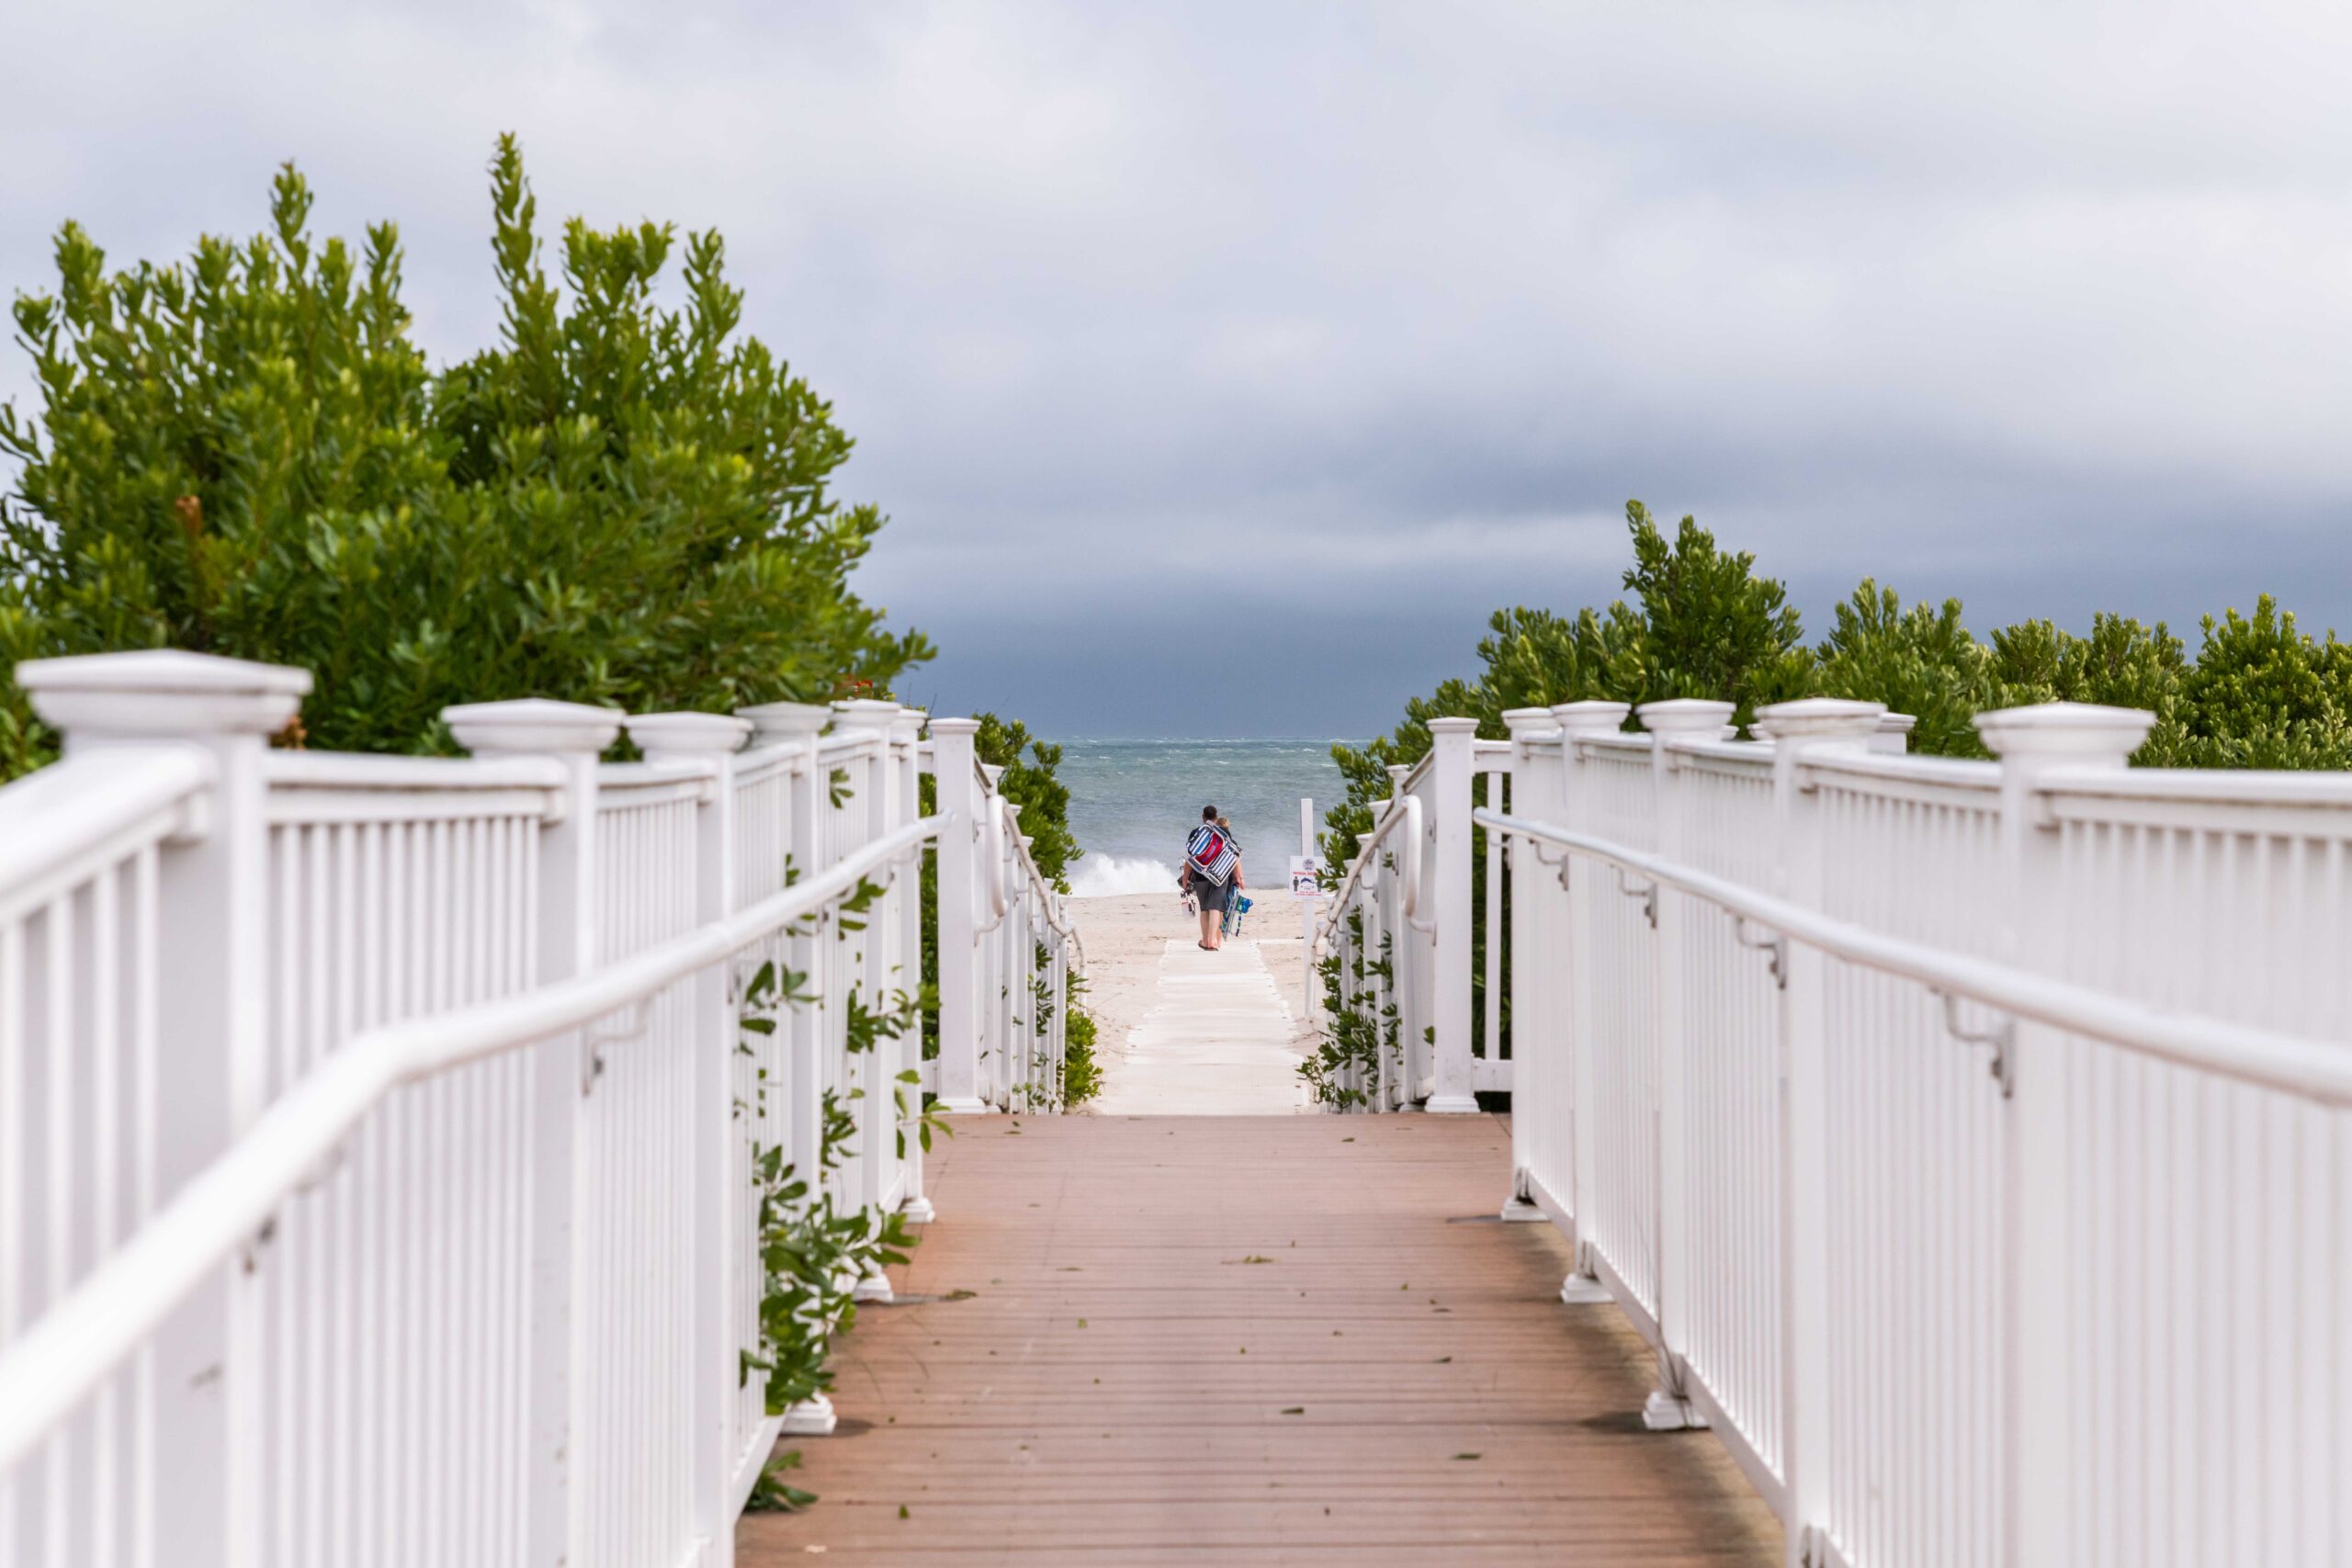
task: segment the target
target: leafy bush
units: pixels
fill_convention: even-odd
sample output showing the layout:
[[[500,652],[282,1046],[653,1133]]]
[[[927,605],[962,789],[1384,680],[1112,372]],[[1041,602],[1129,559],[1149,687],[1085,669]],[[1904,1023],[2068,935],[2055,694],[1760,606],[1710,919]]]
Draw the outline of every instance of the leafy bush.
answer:
[[[1476,649],[1479,674],[1442,682],[1430,697],[1408,700],[1397,728],[1363,747],[1334,747],[1347,795],[1329,816],[1323,846],[1329,863],[1345,864],[1370,827],[1370,804],[1389,795],[1388,765],[1417,763],[1429,749],[1428,719],[1452,714],[1477,718],[1482,738],[1503,738],[1502,711],[1597,697],[1638,704],[1680,694],[1732,698],[1743,725],[1758,705],[1806,694],[1873,700],[1917,717],[1911,749],[1929,755],[1985,756],[1972,719],[1989,709],[2062,700],[2146,708],[2158,721],[2133,761],[2150,766],[2352,768],[2352,643],[2311,638],[2266,594],[2251,615],[2204,618],[2202,644],[2194,661],[2165,626],[2100,613],[2085,637],[2037,620],[1996,629],[1982,643],[1964,626],[1960,600],[1905,605],[1896,592],[1867,578],[1835,611],[1827,636],[1809,649],[1780,583],[1754,576],[1752,556],[1722,552],[1709,533],[1686,517],[1670,546],[1638,501],[1626,509],[1635,564],[1623,577],[1638,602],[1563,615],[1522,606],[1495,612]]]
[[[1504,711],[1597,698],[1640,704],[1678,695],[1731,699],[1743,726],[1761,705],[1810,694],[1877,701],[1917,718],[1910,746],[1924,754],[1985,757],[1973,717],[1989,709],[2062,700],[2149,709],[2157,720],[2133,761],[2143,765],[2352,769],[2352,643],[2310,637],[2265,594],[2250,617],[2233,610],[2204,620],[2202,644],[2193,662],[2166,626],[2101,613],[2086,637],[2035,620],[1998,629],[1980,643],[1965,626],[1959,599],[1905,606],[1896,592],[1867,578],[1834,612],[1828,635],[1810,649],[1780,582],[1755,575],[1753,556],[1723,552],[1711,534],[1686,516],[1670,543],[1639,501],[1626,507],[1634,561],[1622,579],[1636,601],[1563,614],[1521,606],[1495,611],[1476,649],[1478,674],[1442,682],[1429,696],[1409,699],[1396,729],[1362,746],[1333,746],[1345,796],[1328,815],[1321,846],[1328,865],[1346,866],[1371,827],[1373,804],[1391,795],[1390,766],[1417,764],[1430,750],[1431,717],[1473,716],[1482,739],[1504,739]],[[1382,1045],[1366,989],[1330,970],[1326,974],[1330,1025],[1306,1073],[1319,1098],[1336,1100],[1342,1068],[1368,1066]],[[1485,901],[1473,896],[1474,1048],[1509,1055],[1509,1000],[1501,1043],[1484,1043]],[[1484,889],[1487,843],[1473,836],[1473,888]]]
[[[437,712],[455,701],[537,694],[647,709],[718,709],[779,698],[824,699],[852,682],[882,687],[931,650],[919,633],[891,634],[846,583],[884,520],[872,506],[845,507],[828,489],[852,446],[824,401],[759,340],[739,334],[743,296],[725,280],[720,236],[692,233],[683,245],[684,307],[659,309],[651,292],[681,245],[671,225],[564,229],[560,284],[545,268],[520,152],[503,137],[492,164],[493,252],[504,320],[500,344],[437,372],[410,339],[396,230],[379,223],[358,249],[309,232],[310,188],[290,165],[276,178],[270,231],[241,244],[206,237],[185,265],[115,270],[76,223],[58,234],[56,291],[19,297],[14,317],[37,374],[39,418],[0,407],[0,450],[21,465],[15,493],[0,500],[0,660],[168,645],[306,667],[317,682],[300,720],[311,744],[359,750],[447,750]],[[36,766],[53,748],[12,683],[0,684],[0,777]]]
[[[1102,1081],[1101,1066],[1094,1051],[1098,1036],[1097,1021],[1081,999],[1087,987],[1084,976],[1073,974],[1069,980],[1063,1085],[1065,1111],[1072,1110],[1093,1099],[1100,1091]]]
[[[1972,724],[1974,714],[1992,705],[1997,686],[1992,656],[1962,626],[1961,601],[1950,598],[1934,610],[1922,601],[1905,610],[1895,591],[1866,578],[1849,600],[1836,606],[1831,631],[1822,644],[1811,685],[1814,694],[1878,701],[1917,718],[1910,741],[1915,750],[1949,755],[1985,755]]]
[[[1023,723],[987,712],[978,715],[974,746],[978,761],[1004,768],[998,786],[1016,806],[1021,830],[1034,840],[1030,851],[1041,873],[1059,892],[1069,893],[1068,869],[1084,854],[1069,825],[1069,789],[1057,776],[1063,748],[1033,739]],[[925,911],[922,961],[922,1055],[927,1060],[938,1055],[936,914],[937,903],[936,860],[926,856],[921,886]],[[1089,1087],[1081,1095],[1065,1079],[1067,1101],[1073,1105],[1091,1096],[1096,1080],[1092,1060],[1093,1020],[1072,1001],[1069,1032],[1070,1066]],[[926,774],[922,782],[922,808],[927,813],[937,810],[936,782]],[[1071,976],[1074,989],[1082,983],[1080,976]]]
[[[1686,515],[1669,543],[1643,502],[1633,501],[1625,508],[1634,562],[1621,580],[1640,608],[1620,602],[1566,615],[1522,607],[1495,611],[1476,651],[1482,669],[1476,679],[1444,681],[1429,697],[1408,700],[1404,719],[1391,735],[1360,748],[1335,745],[1332,754],[1346,784],[1345,797],[1327,818],[1322,847],[1328,864],[1346,864],[1371,823],[1370,805],[1389,795],[1388,765],[1417,763],[1430,750],[1429,718],[1450,716],[1476,717],[1481,739],[1505,739],[1501,714],[1510,709],[1600,698],[1639,703],[1684,696],[1728,697],[1736,703],[1735,721],[1746,725],[1758,705],[1804,694],[1811,669],[1800,622],[1780,582],[1754,576],[1752,555],[1723,553],[1712,535]]]
[[[1809,668],[1800,621],[1780,581],[1755,576],[1753,555],[1719,551],[1713,535],[1685,515],[1670,546],[1639,501],[1626,505],[1635,564],[1623,574],[1623,586],[1635,594],[1641,605],[1640,636],[1630,642],[1640,657],[1643,682],[1632,703],[1690,697],[1732,700],[1735,724],[1747,726],[1756,707],[1804,693]]]
[[[1023,723],[986,711],[977,716],[979,727],[975,736],[976,753],[980,762],[1003,768],[998,788],[1017,807],[1021,831],[1034,840],[1030,851],[1041,874],[1060,892],[1069,892],[1068,871],[1084,854],[1069,826],[1069,790],[1057,776],[1063,748],[1032,738]]]

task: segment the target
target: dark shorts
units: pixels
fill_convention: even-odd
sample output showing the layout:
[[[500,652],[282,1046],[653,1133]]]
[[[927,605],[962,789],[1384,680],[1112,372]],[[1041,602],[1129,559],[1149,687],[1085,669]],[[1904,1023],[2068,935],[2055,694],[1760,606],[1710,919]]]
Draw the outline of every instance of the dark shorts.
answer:
[[[1200,908],[1205,911],[1222,913],[1226,908],[1229,884],[1219,886],[1204,877],[1194,874],[1191,879],[1191,889],[1198,900]]]

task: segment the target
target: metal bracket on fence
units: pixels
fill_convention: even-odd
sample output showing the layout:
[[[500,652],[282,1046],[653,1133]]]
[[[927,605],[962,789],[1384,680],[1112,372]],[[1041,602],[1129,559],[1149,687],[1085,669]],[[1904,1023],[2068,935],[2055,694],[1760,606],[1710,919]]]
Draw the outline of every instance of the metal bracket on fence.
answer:
[[[249,1276],[258,1272],[261,1262],[261,1255],[276,1239],[279,1220],[278,1215],[273,1214],[263,1222],[240,1249],[240,1262],[243,1271]]]
[[[603,1074],[605,1065],[601,1046],[642,1037],[648,1023],[648,999],[640,998],[582,1031],[582,1052],[581,1092],[584,1098],[592,1092],[596,1079]]]
[[[1779,989],[1786,990],[1788,983],[1787,956],[1787,939],[1783,933],[1773,932],[1757,941],[1749,938],[1747,917],[1735,916],[1735,938],[1740,946],[1767,953],[1770,954],[1769,966]]]
[[[737,953],[729,963],[728,980],[728,1001],[730,1007],[741,1004],[748,994],[750,986],[762,965],[771,961],[757,951]]]
[[[2015,1045],[2016,1021],[2013,1016],[1996,1013],[1998,1021],[1985,1031],[1970,1031],[1962,1026],[1959,1012],[1960,998],[1955,994],[1940,990],[1934,993],[1941,1002],[1946,1031],[1962,1043],[1986,1045],[1991,1049],[1990,1075],[2000,1086],[2004,1099],[2013,1096],[2012,1055]]]
[[[1556,859],[1545,855],[1541,840],[1524,837],[1519,841],[1529,848],[1539,864],[1556,867],[1558,883],[1563,892],[1570,891],[1570,866],[1574,858],[1570,852],[1563,846]]]
[[[1655,880],[1635,887],[1627,884],[1624,869],[1618,866],[1616,873],[1620,891],[1627,897],[1642,899],[1645,905],[1645,912],[1651,929],[1657,930],[1658,922],[1658,887]]]

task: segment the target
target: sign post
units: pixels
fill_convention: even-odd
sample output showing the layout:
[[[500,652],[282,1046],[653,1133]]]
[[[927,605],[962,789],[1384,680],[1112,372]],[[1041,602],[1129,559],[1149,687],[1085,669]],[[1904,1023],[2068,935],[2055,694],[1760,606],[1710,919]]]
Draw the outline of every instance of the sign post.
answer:
[[[1302,957],[1304,975],[1302,1016],[1311,1021],[1316,1015],[1318,1000],[1315,982],[1314,930],[1320,887],[1320,868],[1315,839],[1312,797],[1301,797],[1301,852],[1291,859],[1290,876],[1292,894],[1302,906]]]

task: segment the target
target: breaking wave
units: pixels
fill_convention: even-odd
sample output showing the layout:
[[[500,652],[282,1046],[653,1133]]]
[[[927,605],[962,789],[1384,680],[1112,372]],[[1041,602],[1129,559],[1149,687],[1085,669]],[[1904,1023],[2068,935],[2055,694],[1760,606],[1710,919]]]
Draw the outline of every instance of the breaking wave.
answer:
[[[1174,894],[1176,872],[1173,864],[1144,856],[1115,856],[1091,851],[1080,858],[1070,874],[1071,897],[1082,897],[1154,893]]]

